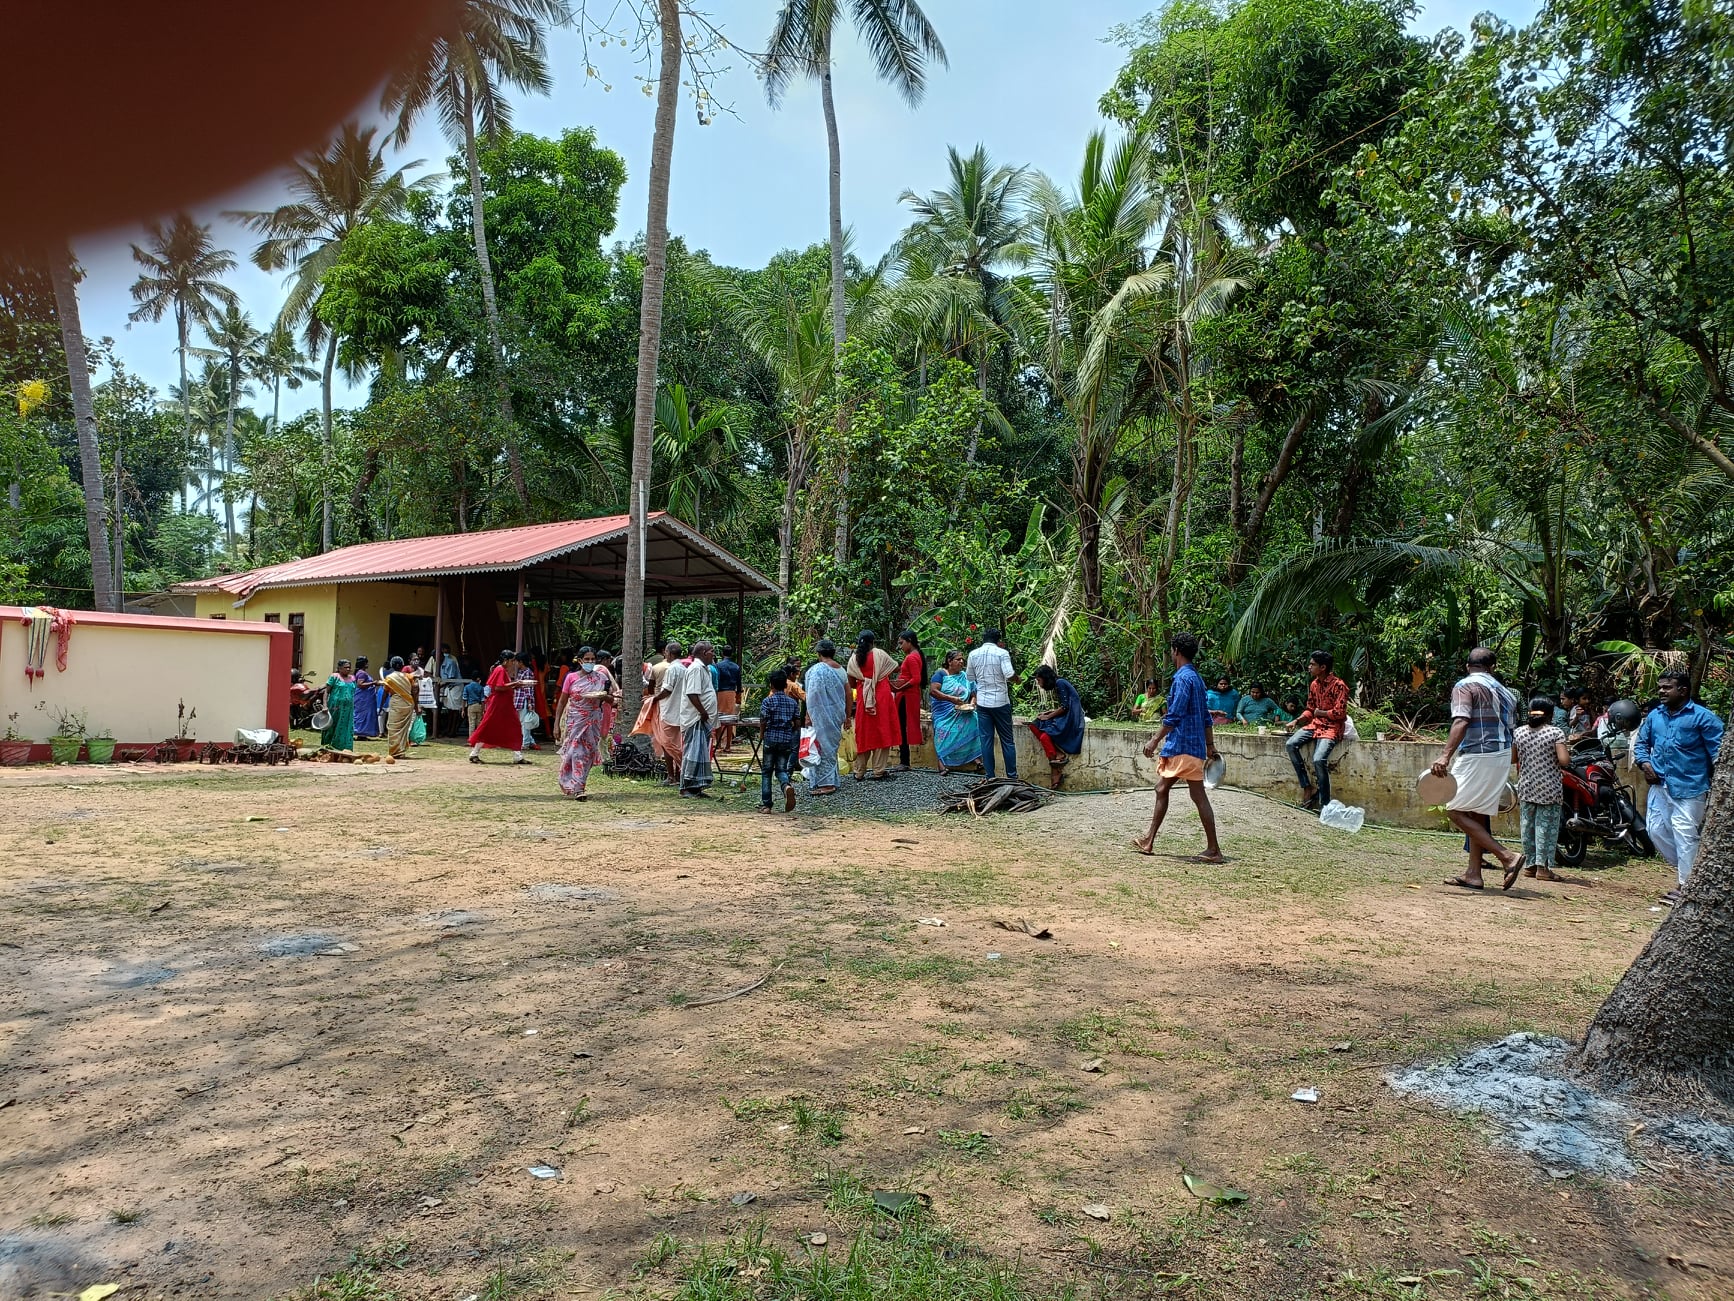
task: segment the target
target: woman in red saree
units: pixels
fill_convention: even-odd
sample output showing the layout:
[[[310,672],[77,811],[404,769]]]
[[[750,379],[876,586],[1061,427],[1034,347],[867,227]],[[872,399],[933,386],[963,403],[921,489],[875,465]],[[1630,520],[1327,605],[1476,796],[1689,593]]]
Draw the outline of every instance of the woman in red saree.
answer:
[[[523,735],[522,725],[514,705],[514,683],[522,662],[518,651],[507,651],[492,670],[487,681],[487,698],[481,723],[470,735],[470,763],[481,763],[480,751],[485,747],[512,750],[515,763],[527,763],[522,754]]]
[[[900,733],[895,694],[888,683],[897,663],[887,652],[876,647],[874,633],[863,631],[848,662],[847,675],[855,695],[853,776],[860,782],[871,768],[874,780],[886,780],[890,749],[899,743]]]
[[[900,664],[891,682],[896,697],[899,732],[899,761],[896,771],[909,772],[912,747],[919,748],[922,743],[921,711],[927,677],[925,657],[920,648],[916,633],[909,628],[899,634]]]

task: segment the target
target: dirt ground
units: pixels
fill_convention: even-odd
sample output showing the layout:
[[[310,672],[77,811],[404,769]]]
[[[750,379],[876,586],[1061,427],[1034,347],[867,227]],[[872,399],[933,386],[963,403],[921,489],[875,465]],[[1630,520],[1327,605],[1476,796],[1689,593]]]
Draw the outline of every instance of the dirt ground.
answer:
[[[1651,1149],[1639,1180],[1557,1179],[1464,1121],[1390,1092],[1381,1070],[1527,1028],[1573,1037],[1654,926],[1664,866],[1596,858],[1568,884],[1471,895],[1439,885],[1463,860],[1449,837],[1372,829],[1350,838],[1269,800],[1218,791],[1226,868],[1186,862],[1202,841],[1184,801],[1151,860],[1126,847],[1148,814],[1148,794],[1078,796],[1004,819],[757,817],[756,793],[696,806],[652,785],[597,779],[587,805],[559,798],[549,755],[532,767],[470,766],[447,748],[395,767],[33,769],[0,774],[0,1297],[48,1295],[112,1281],[126,1298],[665,1296],[680,1286],[684,1247],[757,1225],[787,1252],[848,1251],[861,1188],[920,1189],[957,1240],[1018,1272],[1029,1295],[1297,1298],[1619,1297],[1724,1298],[1734,1295],[1734,1189]],[[1251,1194],[1243,1206],[1201,1205],[1181,1185],[1181,1168]],[[1053,929],[1046,941],[991,924],[1020,919]],[[1289,1100],[1301,1085],[1320,1090],[1316,1107]]]

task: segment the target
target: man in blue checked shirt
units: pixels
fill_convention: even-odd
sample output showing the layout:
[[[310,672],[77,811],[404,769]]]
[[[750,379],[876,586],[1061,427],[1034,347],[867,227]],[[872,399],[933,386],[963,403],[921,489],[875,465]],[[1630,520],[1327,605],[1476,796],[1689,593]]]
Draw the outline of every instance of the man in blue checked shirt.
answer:
[[[1633,749],[1633,758],[1650,783],[1645,827],[1659,854],[1677,870],[1678,886],[1661,897],[1671,906],[1678,899],[1694,865],[1707,808],[1712,771],[1725,726],[1713,712],[1690,699],[1690,677],[1684,670],[1667,670],[1657,682],[1661,703],[1642,720]]]
[[[769,674],[767,681],[769,691],[760,706],[759,714],[762,732],[761,813],[772,813],[771,797],[773,778],[781,782],[785,812],[793,813],[797,797],[791,780],[797,762],[800,734],[799,724],[801,705],[787,690],[788,676],[785,670],[779,669]]]
[[[1200,817],[1206,840],[1205,850],[1194,861],[1219,864],[1226,861],[1218,845],[1215,818],[1204,781],[1205,761],[1218,759],[1205,684],[1193,666],[1198,650],[1198,639],[1190,633],[1178,633],[1171,639],[1170,652],[1176,670],[1169,689],[1166,712],[1159,728],[1142,749],[1146,758],[1155,757],[1160,748],[1156,799],[1149,835],[1134,842],[1134,848],[1146,856],[1153,853],[1154,840],[1166,816],[1172,785],[1185,780]]]

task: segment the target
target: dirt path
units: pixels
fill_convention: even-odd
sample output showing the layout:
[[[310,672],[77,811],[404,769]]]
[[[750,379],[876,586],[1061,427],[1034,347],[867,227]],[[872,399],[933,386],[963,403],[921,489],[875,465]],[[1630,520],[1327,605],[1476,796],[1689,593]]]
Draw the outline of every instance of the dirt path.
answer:
[[[1390,1093],[1380,1068],[1526,1028],[1573,1035],[1648,933],[1664,868],[1609,861],[1574,884],[1471,895],[1437,885],[1462,859],[1448,838],[1374,830],[1346,838],[1261,798],[1219,791],[1226,869],[1184,862],[1201,844],[1188,806],[1151,860],[1124,848],[1147,814],[1147,795],[1081,796],[1004,820],[759,818],[742,798],[696,808],[652,787],[600,781],[583,807],[556,797],[550,769],[460,765],[446,755],[410,765],[282,770],[37,770],[0,776],[0,1297],[121,1281],[124,1299],[288,1296],[362,1250],[401,1297],[578,1296],[669,1285],[662,1235],[688,1243],[764,1220],[773,1239],[849,1231],[839,1209],[853,1183],[929,1191],[938,1215],[979,1247],[1043,1277],[1164,1288],[1181,1274],[1192,1297],[1734,1296],[1734,1193],[1658,1155],[1636,1183],[1554,1179],[1465,1123]],[[1202,1212],[1177,1178],[1181,1166],[1251,1193],[1245,1208]],[[1021,917],[1053,929],[1051,942],[991,926]],[[762,988],[726,1002],[701,1002],[768,976]],[[1288,1100],[1301,1085],[1320,1089],[1317,1107]]]

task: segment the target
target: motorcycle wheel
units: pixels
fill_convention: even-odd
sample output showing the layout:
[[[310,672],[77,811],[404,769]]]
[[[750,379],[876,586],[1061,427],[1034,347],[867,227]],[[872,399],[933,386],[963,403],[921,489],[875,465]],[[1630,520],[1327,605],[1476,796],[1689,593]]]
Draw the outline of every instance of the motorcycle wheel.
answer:
[[[1632,802],[1622,795],[1619,801],[1619,812],[1631,828],[1625,842],[1628,855],[1645,858],[1656,857],[1656,850],[1643,821]]]
[[[1588,832],[1582,829],[1573,830],[1562,827],[1556,852],[1558,862],[1564,866],[1575,867],[1580,865],[1586,856],[1588,845]]]

